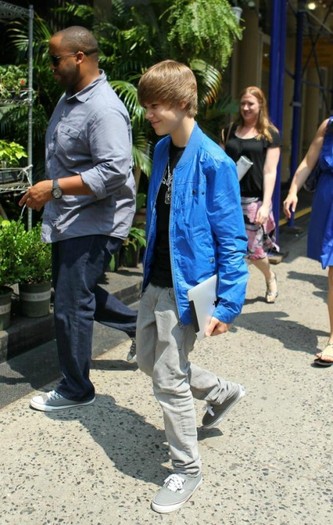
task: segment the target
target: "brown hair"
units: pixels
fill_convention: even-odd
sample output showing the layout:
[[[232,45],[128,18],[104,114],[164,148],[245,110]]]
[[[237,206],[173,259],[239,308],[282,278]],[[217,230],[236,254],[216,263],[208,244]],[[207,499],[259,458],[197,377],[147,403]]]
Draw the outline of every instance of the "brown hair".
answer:
[[[260,109],[256,126],[258,133],[258,139],[265,138],[270,142],[272,142],[272,136],[269,128],[278,131],[277,129],[271,121],[269,117],[267,103],[266,98],[263,92],[259,87],[255,86],[249,86],[242,90],[240,94],[240,102],[244,95],[249,94],[253,96],[257,99],[260,106]],[[235,122],[237,125],[244,126],[244,121],[240,109]]]
[[[165,60],[150,67],[141,77],[138,86],[138,97],[139,103],[143,106],[148,103],[158,102],[170,104],[170,106],[180,106],[185,103],[185,108],[189,117],[196,117],[198,105],[197,96],[197,84],[195,76],[191,69],[184,64],[171,60]]]

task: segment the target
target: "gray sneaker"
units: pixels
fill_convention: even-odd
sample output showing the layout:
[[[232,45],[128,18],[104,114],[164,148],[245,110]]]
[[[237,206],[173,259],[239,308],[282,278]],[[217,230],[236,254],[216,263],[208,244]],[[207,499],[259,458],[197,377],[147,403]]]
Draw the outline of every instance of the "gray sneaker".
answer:
[[[34,408],[34,409],[46,412],[76,407],[79,406],[84,406],[92,404],[95,400],[95,397],[88,401],[75,401],[67,399],[60,394],[54,390],[50,391],[50,392],[33,397],[30,402],[30,407]]]
[[[164,482],[163,486],[156,494],[152,502],[151,506],[154,511],[162,514],[172,512],[178,509],[187,501],[188,501],[197,488],[202,484],[202,475],[200,474],[195,477],[182,474],[171,474]]]
[[[202,424],[205,429],[209,429],[217,426],[222,420],[226,415],[241,398],[245,396],[246,392],[242,385],[238,385],[237,390],[229,397],[224,400],[221,404],[217,405],[212,404],[208,403],[207,406],[206,412],[202,420]]]
[[[136,341],[137,340],[133,339],[132,340],[131,346],[127,355],[127,361],[130,363],[136,363]]]

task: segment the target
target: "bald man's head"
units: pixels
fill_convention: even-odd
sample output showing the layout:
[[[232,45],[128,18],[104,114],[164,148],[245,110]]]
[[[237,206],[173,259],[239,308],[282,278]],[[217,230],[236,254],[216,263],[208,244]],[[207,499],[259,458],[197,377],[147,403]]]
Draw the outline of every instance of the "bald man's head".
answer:
[[[52,38],[56,37],[59,38],[61,42],[61,46],[72,52],[81,51],[87,56],[91,56],[98,59],[98,44],[96,39],[90,31],[84,27],[80,26],[71,26],[55,33]]]
[[[100,75],[98,60],[98,44],[96,39],[90,31],[84,27],[78,26],[72,26],[54,33],[49,42],[49,52],[51,64],[51,68],[55,79],[69,91],[75,93],[81,90],[88,85]]]

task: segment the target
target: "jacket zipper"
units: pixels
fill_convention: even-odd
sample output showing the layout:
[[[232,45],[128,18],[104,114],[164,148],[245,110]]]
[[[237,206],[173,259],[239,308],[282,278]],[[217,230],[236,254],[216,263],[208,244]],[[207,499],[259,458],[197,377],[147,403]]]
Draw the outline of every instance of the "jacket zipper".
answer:
[[[178,296],[176,287],[176,283],[174,278],[173,263],[173,247],[171,241],[170,242],[171,236],[171,229],[173,225],[173,221],[171,220],[172,216],[172,208],[173,202],[175,173],[175,172],[176,167],[173,171],[173,175],[171,187],[170,213],[169,214],[169,241],[170,261],[170,265],[172,277],[173,286],[174,292],[174,296],[177,308],[178,314],[180,310],[178,302]],[[182,326],[182,323],[179,319],[178,324],[180,326]]]

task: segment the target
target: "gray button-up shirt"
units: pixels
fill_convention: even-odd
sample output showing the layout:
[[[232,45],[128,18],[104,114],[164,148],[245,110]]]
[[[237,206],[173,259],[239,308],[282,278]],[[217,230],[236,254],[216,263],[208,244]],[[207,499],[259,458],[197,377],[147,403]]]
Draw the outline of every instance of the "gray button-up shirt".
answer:
[[[57,179],[80,174],[84,183],[92,189],[94,195],[65,195],[59,200],[53,199],[45,204],[43,216],[43,240],[48,243],[80,236],[99,234],[117,237],[123,239],[127,237],[135,211],[135,184],[132,172],[132,159],[131,155],[132,143],[130,119],[127,110],[107,81],[105,74],[101,71],[100,77],[79,92],[71,96],[65,93],[60,99],[50,120],[46,135],[46,178]]]

